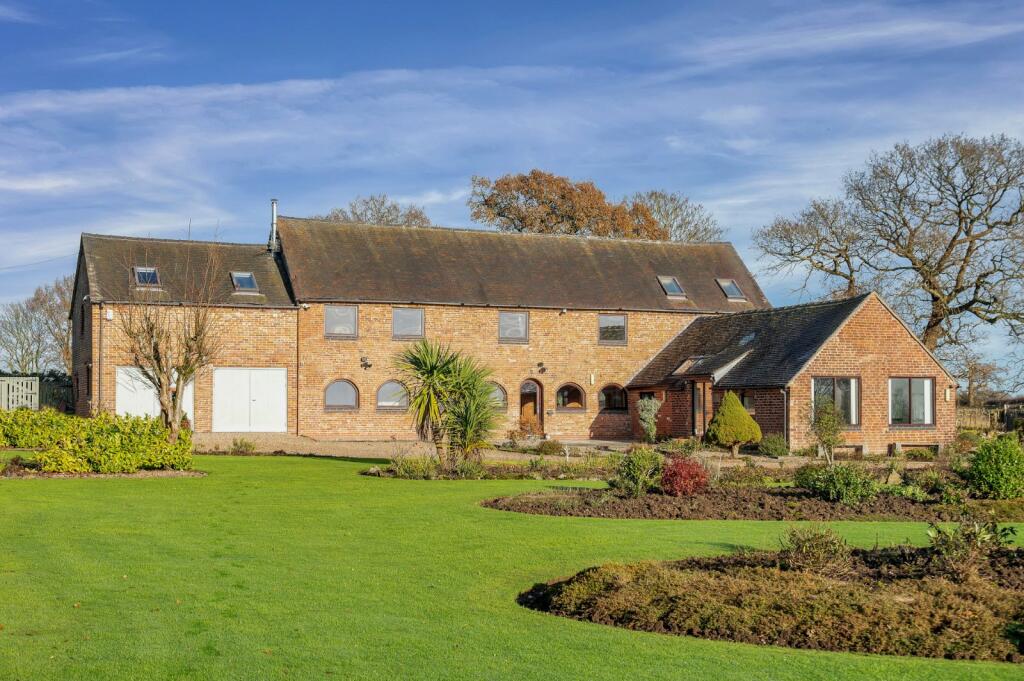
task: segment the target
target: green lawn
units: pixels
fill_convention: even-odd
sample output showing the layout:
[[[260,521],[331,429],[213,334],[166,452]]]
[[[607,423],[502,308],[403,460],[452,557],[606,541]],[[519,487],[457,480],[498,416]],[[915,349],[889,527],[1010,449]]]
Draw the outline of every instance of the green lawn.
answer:
[[[544,487],[548,483],[527,481],[425,482],[358,477],[363,464],[323,459],[197,457],[197,467],[210,473],[206,478],[0,480],[0,679],[502,678],[842,679],[1021,679],[1022,666],[805,652],[630,632],[546,615],[518,607],[515,595],[538,581],[566,575],[596,563],[726,552],[741,546],[775,547],[785,524],[762,522],[624,521],[526,516],[479,508],[482,498]],[[907,523],[836,523],[835,527],[859,546],[924,537],[924,525]]]

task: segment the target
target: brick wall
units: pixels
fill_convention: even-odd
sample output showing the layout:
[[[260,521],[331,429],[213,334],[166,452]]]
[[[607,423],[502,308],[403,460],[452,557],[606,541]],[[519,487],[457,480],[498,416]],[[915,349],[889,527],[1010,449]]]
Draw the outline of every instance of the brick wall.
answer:
[[[790,446],[797,449],[812,444],[810,429],[812,379],[816,376],[852,376],[860,379],[860,399],[861,425],[847,430],[844,435],[846,444],[865,448],[868,452],[885,453],[893,443],[908,445],[943,445],[954,439],[956,427],[956,386],[906,329],[877,298],[871,297],[794,380],[791,385]],[[890,426],[889,421],[888,381],[890,377],[930,377],[934,379],[934,426]]]
[[[529,342],[523,345],[498,342],[498,308],[429,305],[423,307],[426,336],[478,357],[494,371],[494,380],[505,389],[509,403],[499,432],[519,427],[519,386],[529,378],[541,385],[545,433],[554,438],[630,437],[630,414],[599,412],[598,393],[607,384],[625,385],[644,364],[695,317],[691,314],[627,312],[628,343],[624,346],[599,345],[597,338],[598,312],[529,309]],[[391,358],[413,341],[392,339],[390,305],[363,304],[359,306],[359,337],[355,340],[324,338],[324,305],[315,304],[299,312],[300,363],[299,368],[299,433],[318,439],[382,440],[413,437],[408,414],[377,411],[376,391],[384,382],[398,377]],[[324,392],[328,384],[339,379],[350,380],[359,390],[359,408],[353,411],[325,412]],[[572,382],[585,392],[585,407],[577,412],[556,409],[556,390],[563,384]],[[362,367],[363,356],[369,366]]]

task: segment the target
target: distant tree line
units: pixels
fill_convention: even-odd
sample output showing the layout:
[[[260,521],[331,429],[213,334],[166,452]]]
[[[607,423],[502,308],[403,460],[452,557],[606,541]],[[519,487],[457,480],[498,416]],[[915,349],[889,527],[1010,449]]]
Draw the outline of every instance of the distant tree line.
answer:
[[[0,370],[9,374],[42,374],[48,372],[60,372],[70,375],[72,362],[71,353],[71,328],[68,320],[73,292],[73,277],[65,276],[57,279],[52,283],[41,286],[27,299],[0,305]]]

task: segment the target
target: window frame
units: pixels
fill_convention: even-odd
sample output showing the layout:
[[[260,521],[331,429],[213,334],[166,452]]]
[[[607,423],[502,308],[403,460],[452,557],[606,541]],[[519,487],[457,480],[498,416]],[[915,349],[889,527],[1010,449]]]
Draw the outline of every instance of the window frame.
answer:
[[[411,398],[408,388],[404,383],[396,379],[389,379],[380,384],[375,392],[375,400],[376,410],[379,412],[403,413],[409,411]],[[402,387],[405,397],[405,406],[380,405],[380,394],[382,389],[387,385],[392,383],[396,384]]]
[[[721,290],[728,300],[739,301],[744,301],[749,300],[735,279],[727,278],[716,278],[715,280]],[[739,295],[730,295],[725,287],[729,284],[733,285],[739,293]]]
[[[415,340],[425,338],[425,308],[419,307],[392,306],[392,340]],[[397,313],[401,311],[418,311],[420,320],[420,328],[419,333],[415,335],[409,334],[396,334],[395,324]]]
[[[324,305],[324,318],[323,322],[324,334],[324,338],[334,340],[351,340],[358,339],[359,335],[359,305]],[[354,334],[329,333],[327,327],[327,317],[329,309],[351,309],[354,313]]]
[[[155,266],[132,266],[132,277],[133,285],[138,288],[153,289],[157,289],[161,288],[161,279],[159,273],[159,268]],[[140,272],[149,272],[151,271],[156,279],[156,283],[141,283],[139,280],[139,276]]]
[[[673,298],[686,298],[686,292],[679,282],[677,277],[669,275],[657,275],[659,283],[666,296]],[[672,282],[679,289],[679,293],[670,292],[666,286],[666,281]]]
[[[499,343],[508,344],[528,344],[530,332],[530,318],[529,311],[517,310],[498,310],[498,325],[497,334]],[[526,320],[525,329],[525,336],[521,337],[502,337],[501,322],[502,315],[524,315]]]
[[[230,276],[235,293],[244,294],[260,294],[260,289],[254,273],[250,271],[231,271]],[[251,278],[253,284],[253,288],[245,288],[240,286],[238,282],[238,278],[244,278],[246,277]]]
[[[587,408],[587,398],[586,391],[578,384],[574,382],[565,382],[556,389],[555,398],[556,411],[569,412],[585,412]],[[574,388],[579,392],[580,398],[580,407],[575,407],[563,406],[559,404],[559,395],[564,388]]]
[[[492,386],[497,388],[501,393],[503,397],[498,406],[499,411],[507,412],[509,407],[508,393],[504,386],[496,381],[489,381],[488,383]]]
[[[623,386],[615,383],[609,383],[602,387],[598,392],[598,409],[600,413],[629,413],[629,398],[628,393]],[[603,399],[605,391],[611,388],[616,389],[622,393],[623,397],[623,408],[613,408],[607,407],[607,401]],[[605,406],[602,406],[602,401],[605,401]]]
[[[927,429],[936,427],[936,379],[932,376],[890,376],[887,381],[888,397],[888,423],[890,427],[900,429]],[[929,412],[930,422],[913,423],[913,380],[923,380],[931,383],[931,403]],[[893,393],[892,386],[894,380],[907,381],[907,405],[908,421],[904,423],[893,422]]]
[[[360,392],[358,387],[352,380],[344,378],[340,378],[332,381],[327,384],[324,389],[324,411],[328,413],[351,411],[355,411],[359,409],[360,401]],[[355,395],[354,405],[329,405],[327,401],[327,392],[332,386],[339,383],[346,383],[350,385],[354,391]]]
[[[754,394],[752,391],[741,391],[740,396],[741,404],[748,413],[748,414],[752,416],[756,415],[756,408]],[[746,406],[748,401],[750,402],[750,406]]]
[[[862,381],[860,375],[813,375],[811,379],[811,421],[814,422],[815,407],[815,381],[820,380],[833,380],[833,405],[837,404],[836,396],[838,380],[849,380],[856,383],[856,421],[842,426],[844,430],[855,430],[860,429],[862,422],[862,404],[863,398]]]
[[[615,346],[624,346],[628,345],[629,332],[628,325],[628,314],[624,313],[611,312],[607,313],[598,313],[597,318],[597,339],[598,345]],[[622,317],[623,321],[622,328],[623,326],[624,338],[621,340],[605,340],[601,338],[601,320],[605,317]]]

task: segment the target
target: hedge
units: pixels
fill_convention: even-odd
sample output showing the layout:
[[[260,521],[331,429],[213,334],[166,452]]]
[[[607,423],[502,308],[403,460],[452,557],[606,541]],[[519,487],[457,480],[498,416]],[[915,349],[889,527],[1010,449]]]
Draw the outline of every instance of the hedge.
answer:
[[[34,459],[43,472],[80,473],[129,473],[144,469],[167,469],[184,470],[192,467],[191,432],[182,429],[176,444],[168,443],[168,431],[158,419],[118,416],[102,413],[92,418],[70,416],[51,410],[0,411],[0,446],[40,450]]]

